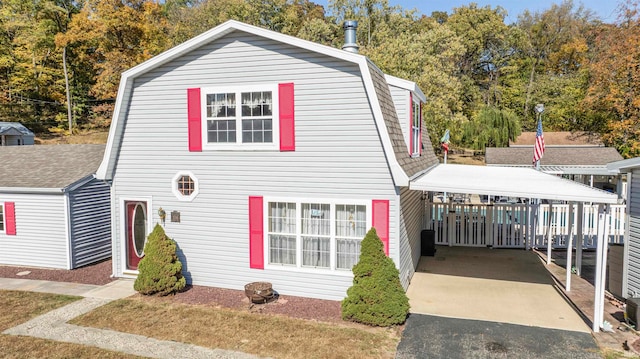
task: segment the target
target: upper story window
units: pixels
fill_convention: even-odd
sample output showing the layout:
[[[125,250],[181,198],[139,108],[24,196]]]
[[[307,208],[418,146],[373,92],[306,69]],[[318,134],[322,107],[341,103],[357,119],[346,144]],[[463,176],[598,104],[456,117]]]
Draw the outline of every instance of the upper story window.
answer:
[[[0,206],[0,232],[3,232],[5,228],[3,227],[5,227],[4,222],[5,224],[4,215],[4,207],[1,203]]]
[[[278,113],[277,85],[265,85],[261,86],[234,87],[224,88],[202,88],[203,104],[203,114],[205,121],[203,121],[203,147],[211,149],[233,149],[242,148],[253,149],[278,148],[278,118],[274,115]]]
[[[269,265],[278,265],[287,267],[330,270],[339,270],[350,271],[354,265],[358,262],[360,253],[360,244],[370,226],[368,213],[369,209],[366,204],[351,204],[312,202],[267,201],[266,206],[268,235],[266,237],[266,243]]]
[[[413,100],[412,103],[413,108],[412,108],[411,131],[412,140],[410,142],[412,147],[410,150],[412,156],[420,155],[422,142],[421,139],[421,126],[422,118],[420,102]]]

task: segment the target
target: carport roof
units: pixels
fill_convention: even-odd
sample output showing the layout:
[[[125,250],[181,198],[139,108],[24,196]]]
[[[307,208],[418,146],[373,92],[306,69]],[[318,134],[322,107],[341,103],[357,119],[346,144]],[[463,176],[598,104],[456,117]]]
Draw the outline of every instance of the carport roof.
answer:
[[[486,195],[495,195],[526,198],[533,198],[579,202],[591,202],[616,204],[618,200],[617,195],[597,189],[553,175],[543,173],[532,168],[462,165],[450,164],[439,164],[424,174],[410,182],[410,189],[415,190],[461,193],[470,193]]]

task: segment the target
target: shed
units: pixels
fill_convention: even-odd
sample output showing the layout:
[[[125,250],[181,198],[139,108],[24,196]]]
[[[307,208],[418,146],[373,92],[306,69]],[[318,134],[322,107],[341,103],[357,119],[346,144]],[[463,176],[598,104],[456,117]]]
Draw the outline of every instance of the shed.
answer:
[[[0,146],[33,145],[35,136],[33,132],[26,127],[20,123],[16,122],[0,122]]]
[[[94,175],[101,161],[105,145],[88,145],[48,145],[0,147],[0,249],[0,264],[68,269],[73,269],[111,257],[111,234],[110,189],[107,184],[96,179]]]

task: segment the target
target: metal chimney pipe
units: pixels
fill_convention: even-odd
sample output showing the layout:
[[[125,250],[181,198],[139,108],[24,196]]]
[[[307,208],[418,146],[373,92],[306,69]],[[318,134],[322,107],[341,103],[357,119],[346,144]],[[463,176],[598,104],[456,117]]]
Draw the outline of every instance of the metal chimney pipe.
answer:
[[[354,53],[358,53],[359,46],[357,45],[356,40],[357,21],[353,20],[348,20],[344,22],[343,27],[345,31],[345,43],[342,48],[343,50]]]

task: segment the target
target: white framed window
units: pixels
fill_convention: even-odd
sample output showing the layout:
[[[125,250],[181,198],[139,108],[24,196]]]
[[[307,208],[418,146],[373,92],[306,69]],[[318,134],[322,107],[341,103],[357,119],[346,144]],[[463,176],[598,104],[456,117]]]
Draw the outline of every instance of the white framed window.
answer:
[[[277,83],[268,85],[240,86],[213,88],[203,88],[201,92],[203,106],[202,111],[202,117],[203,149],[279,149],[278,88]]]
[[[371,209],[369,203],[364,201],[290,200],[282,200],[265,198],[266,222],[267,233],[265,237],[266,255],[266,266],[273,268],[289,268],[302,270],[327,271],[350,273],[353,266],[358,262],[360,253],[360,244],[366,233],[367,229],[371,227]]]
[[[368,228],[367,223],[366,206],[360,205],[336,205],[336,268],[341,269],[346,269],[350,270],[359,260],[360,248],[360,244],[366,233]]]
[[[5,230],[5,224],[4,209],[4,205],[0,203],[0,232],[4,232]]]
[[[181,171],[176,173],[172,179],[172,191],[178,200],[185,201],[191,201],[196,198],[199,193],[199,183],[197,178],[192,172],[186,171]]]
[[[411,130],[412,142],[411,140],[412,147],[410,150],[412,156],[418,156],[420,153],[420,148],[422,144],[421,137],[421,128],[422,116],[420,107],[420,102],[413,100],[412,103],[413,108],[412,111],[413,116],[411,124]]]

